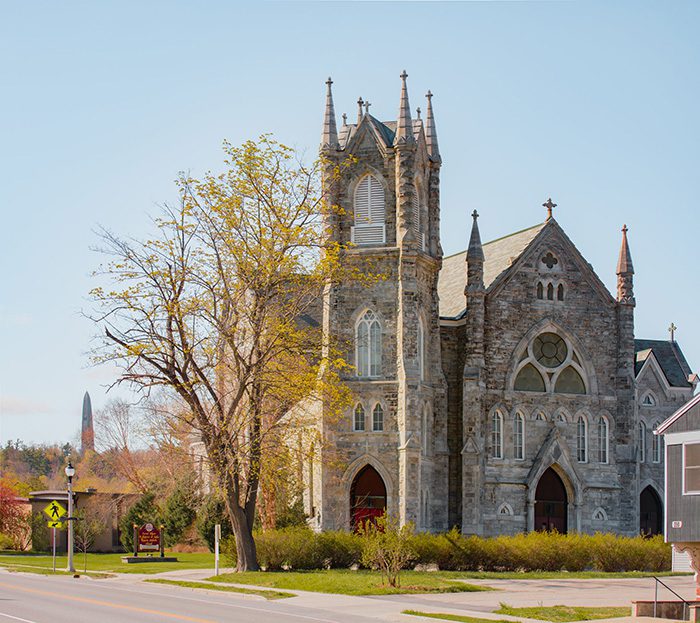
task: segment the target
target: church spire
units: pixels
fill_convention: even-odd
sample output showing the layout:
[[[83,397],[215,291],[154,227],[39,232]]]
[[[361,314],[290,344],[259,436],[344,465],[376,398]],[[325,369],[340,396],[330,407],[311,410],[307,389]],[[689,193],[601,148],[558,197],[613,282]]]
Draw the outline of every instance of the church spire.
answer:
[[[633,286],[633,279],[634,271],[627,235],[628,228],[625,224],[622,229],[622,240],[616,273],[618,277],[617,297],[619,302],[630,304],[634,305]]]
[[[397,124],[395,143],[400,144],[412,143],[414,139],[413,134],[413,127],[411,117],[409,101],[408,97],[406,79],[408,75],[404,69],[400,76],[402,81],[402,85],[400,103],[399,114]]]
[[[337,149],[338,143],[338,139],[334,106],[331,87],[333,83],[330,76],[326,82],[327,87],[325,113],[321,142],[321,150],[333,150]]]
[[[471,294],[484,291],[483,272],[484,256],[477,219],[479,215],[475,209],[472,214],[473,222],[468,249],[466,254],[467,272],[467,284],[465,290],[468,301]]]
[[[434,161],[440,161],[441,159],[438,146],[438,142],[436,129],[432,106],[432,99],[433,95],[429,89],[426,95],[427,102],[426,115],[426,144],[429,156]]]

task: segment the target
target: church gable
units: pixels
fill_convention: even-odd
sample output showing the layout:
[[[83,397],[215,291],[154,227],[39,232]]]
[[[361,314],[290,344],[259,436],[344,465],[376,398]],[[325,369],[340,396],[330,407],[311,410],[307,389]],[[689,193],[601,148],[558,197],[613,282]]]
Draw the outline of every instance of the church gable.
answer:
[[[487,296],[497,297],[502,290],[506,288],[511,280],[523,277],[530,282],[532,299],[543,302],[562,303],[566,301],[569,295],[576,291],[578,296],[593,296],[602,304],[609,308],[615,307],[615,300],[589,264],[554,219],[549,219],[511,266],[500,274],[487,289]]]

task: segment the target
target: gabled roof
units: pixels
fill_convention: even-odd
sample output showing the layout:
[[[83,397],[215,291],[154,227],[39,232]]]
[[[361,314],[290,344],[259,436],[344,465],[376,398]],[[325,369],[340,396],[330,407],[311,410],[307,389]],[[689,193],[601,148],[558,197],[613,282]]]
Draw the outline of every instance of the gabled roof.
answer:
[[[663,422],[660,425],[654,432],[656,434],[662,434],[669,431],[668,430],[671,426],[697,405],[700,403],[700,394],[698,394],[685,404],[682,406],[673,414]]]
[[[655,340],[635,339],[635,375],[638,375],[647,359],[652,353],[671,387],[677,387],[688,388],[692,387],[689,377],[692,372],[683,354],[675,341]]]
[[[502,272],[509,268],[540,232],[546,224],[544,222],[534,226],[486,243],[482,245],[484,256],[484,285],[487,289]],[[466,250],[444,258],[438,281],[439,309],[440,316],[446,318],[460,318],[466,310],[466,301],[464,293],[466,282]]]

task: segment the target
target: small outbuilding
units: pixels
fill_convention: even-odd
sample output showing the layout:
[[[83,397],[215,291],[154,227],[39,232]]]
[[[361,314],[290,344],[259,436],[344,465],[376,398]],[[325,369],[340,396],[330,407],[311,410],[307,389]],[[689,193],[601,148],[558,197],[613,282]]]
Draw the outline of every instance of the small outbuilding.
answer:
[[[685,552],[689,555],[691,567],[695,571],[696,595],[700,600],[700,393],[688,402],[667,419],[654,431],[654,435],[664,435],[665,449],[665,506],[666,510],[665,533],[666,541],[673,544],[674,549],[678,552]]]

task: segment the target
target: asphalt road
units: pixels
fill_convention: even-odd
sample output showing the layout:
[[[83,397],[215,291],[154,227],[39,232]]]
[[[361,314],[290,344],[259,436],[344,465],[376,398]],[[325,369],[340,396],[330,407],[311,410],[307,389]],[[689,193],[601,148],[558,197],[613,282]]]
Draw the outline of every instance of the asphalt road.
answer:
[[[0,573],[0,623],[12,622],[29,623],[146,623],[161,622],[224,623],[243,622],[266,623],[359,623],[371,621],[376,623],[376,619],[353,615],[352,611],[344,612],[331,612],[286,604],[284,600],[272,601],[226,593],[211,594],[163,585],[133,584],[107,579],[95,580],[87,578],[75,579],[69,576],[46,576],[12,573]]]

